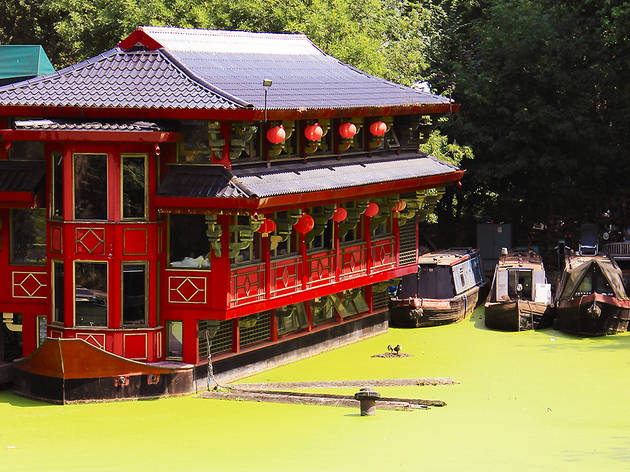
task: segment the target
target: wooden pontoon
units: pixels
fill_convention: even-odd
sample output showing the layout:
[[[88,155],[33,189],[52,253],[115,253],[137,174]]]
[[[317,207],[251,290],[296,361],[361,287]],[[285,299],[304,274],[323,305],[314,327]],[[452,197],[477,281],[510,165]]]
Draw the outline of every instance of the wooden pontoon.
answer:
[[[392,298],[390,310],[392,325],[402,327],[421,327],[442,325],[458,321],[469,315],[476,306],[480,287],[483,285],[483,279],[479,251],[471,248],[452,248],[447,250],[425,254],[420,257],[417,273],[407,275],[401,280],[396,297]]]
[[[512,251],[502,256],[496,266],[492,285],[485,304],[485,324],[488,328],[509,331],[518,331],[543,328],[551,325],[552,318],[550,285],[547,283],[546,276],[542,261],[534,249]]]
[[[615,261],[608,256],[600,255],[581,256],[575,255],[569,255],[566,259],[565,268],[560,280],[557,290],[555,303],[556,307],[556,317],[553,328],[569,333],[584,336],[598,336],[626,332],[630,318],[630,303],[623,283],[621,270]]]

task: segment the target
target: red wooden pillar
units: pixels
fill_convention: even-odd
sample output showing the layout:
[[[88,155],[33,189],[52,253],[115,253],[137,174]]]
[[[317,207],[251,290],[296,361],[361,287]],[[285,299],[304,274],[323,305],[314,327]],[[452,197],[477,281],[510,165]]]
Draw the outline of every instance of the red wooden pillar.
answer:
[[[307,245],[305,241],[305,235],[298,233],[299,241],[299,251],[302,261],[302,289],[305,290],[307,289],[309,274],[307,255]]]
[[[222,231],[221,240],[221,257],[216,257],[213,249],[211,252],[211,285],[210,304],[212,308],[223,310],[229,308],[231,297],[230,286],[231,288],[231,266],[229,256],[229,244],[230,240],[229,225],[231,216],[227,215],[218,215],[217,222],[221,225]]]
[[[362,215],[362,218],[364,218],[363,233],[363,238],[366,242],[367,253],[366,262],[366,266],[367,274],[370,275],[373,264],[372,246],[370,224],[373,218]]]
[[[308,325],[307,332],[311,332],[313,327],[312,322],[312,313],[311,306],[309,302],[310,301],[304,301],[304,306],[307,313],[308,321]]]
[[[273,342],[277,341],[278,337],[277,327],[278,327],[277,317],[275,313],[275,309],[271,310],[271,330],[270,337]]]
[[[24,313],[22,317],[22,352],[23,356],[27,356],[31,354],[36,349],[36,345],[37,331],[38,327],[36,321],[37,318],[36,315],[29,313]]]
[[[392,232],[394,236],[395,240],[395,262],[396,266],[399,266],[399,251],[400,241],[399,226],[399,222],[398,217],[393,217],[392,222]]]
[[[264,264],[264,282],[265,298],[269,299],[271,295],[271,263],[270,254],[269,239],[268,235],[262,235],[261,240],[262,260]]]
[[[183,320],[183,362],[191,364],[195,364],[198,363],[198,321],[194,318],[188,318]]]
[[[334,225],[333,238],[333,246],[335,255],[334,260],[335,258],[335,280],[338,281],[340,280],[342,265],[340,245],[339,228],[339,223],[335,221]]]
[[[232,322],[233,323],[232,328],[232,351],[236,353],[240,352],[240,327],[238,321],[238,319],[233,319]]]

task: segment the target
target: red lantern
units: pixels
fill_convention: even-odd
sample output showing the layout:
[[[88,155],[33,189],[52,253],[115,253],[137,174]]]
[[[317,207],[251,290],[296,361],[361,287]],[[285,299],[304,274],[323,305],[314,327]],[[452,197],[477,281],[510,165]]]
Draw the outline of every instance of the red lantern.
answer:
[[[260,227],[257,231],[259,233],[263,233],[263,235],[267,235],[267,234],[272,232],[276,229],[276,225],[274,221],[270,219],[264,219]]]
[[[323,130],[319,124],[317,123],[313,125],[311,125],[306,127],[304,133],[306,138],[311,141],[320,141],[323,135]]]
[[[379,207],[376,203],[370,202],[367,207],[365,213],[365,215],[369,217],[373,217],[377,215],[379,211]]]
[[[270,143],[275,144],[279,144],[283,142],[286,137],[286,133],[283,125],[273,127],[268,130],[266,134],[267,139]]]
[[[335,222],[339,222],[337,223],[344,221],[347,217],[347,211],[342,207],[337,207],[333,215],[332,220]]]
[[[462,187],[462,185],[461,181],[457,181],[457,187],[460,188]]]
[[[373,122],[370,126],[370,133],[376,137],[380,137],[384,135],[387,131],[387,125],[382,121],[375,121],[377,122]]]
[[[357,133],[357,129],[355,125],[354,124],[350,122],[345,122],[347,123],[342,123],[339,127],[339,132],[342,138],[346,139],[350,139],[354,137]]]
[[[300,218],[292,227],[299,233],[303,235],[309,232],[314,228],[314,222],[313,217],[306,213],[303,213]]]
[[[392,207],[392,211],[397,212],[403,211],[406,207],[406,202],[403,200],[398,200],[394,206]]]

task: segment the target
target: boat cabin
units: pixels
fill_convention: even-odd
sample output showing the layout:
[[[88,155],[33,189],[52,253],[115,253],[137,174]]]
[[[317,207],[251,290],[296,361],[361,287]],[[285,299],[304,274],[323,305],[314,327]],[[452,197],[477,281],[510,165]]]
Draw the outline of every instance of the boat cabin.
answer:
[[[488,301],[495,302],[519,299],[547,303],[551,298],[551,286],[547,283],[546,274],[541,259],[534,250],[514,250],[505,255],[500,259],[495,271],[494,280]]]
[[[478,250],[469,248],[451,248],[446,250],[424,254],[419,258],[418,269],[417,273],[408,275],[402,278],[397,296],[398,299],[414,298],[447,299],[454,297],[472,288],[483,284],[483,273],[481,265],[480,254]]]
[[[418,151],[441,114],[457,111],[450,99],[395,84],[361,72],[320,51],[305,35],[203,30],[142,26],[108,52],[57,72],[0,88],[0,311],[23,324],[23,356],[31,355],[46,338],[80,340],[116,356],[145,363],[177,362],[192,366],[206,365],[211,353],[216,372],[248,372],[301,356],[387,329],[387,298],[379,284],[417,271],[418,224],[432,212],[446,185],[460,181],[464,171]]]

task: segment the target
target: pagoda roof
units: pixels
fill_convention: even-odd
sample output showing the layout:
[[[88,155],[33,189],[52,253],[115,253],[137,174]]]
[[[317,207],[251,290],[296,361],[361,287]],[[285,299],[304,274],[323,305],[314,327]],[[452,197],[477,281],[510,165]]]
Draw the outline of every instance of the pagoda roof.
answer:
[[[145,110],[250,111],[248,118],[258,118],[265,106],[263,79],[270,79],[273,83],[268,89],[266,108],[270,111],[270,119],[287,118],[286,112],[301,113],[341,113],[363,115],[448,112],[457,109],[450,99],[388,81],[359,70],[323,52],[303,34],[280,34],[159,27],[139,27],[116,47],[95,57],[48,75],[0,88],[0,107],[50,107],[80,109],[84,112],[96,109]]]
[[[367,198],[372,197],[379,193],[403,192],[412,189],[433,187],[461,179],[463,172],[456,167],[425,154],[410,151],[399,155],[394,153],[379,156],[346,158],[342,161],[335,159],[323,159],[296,163],[276,164],[269,168],[252,166],[234,168],[230,170],[220,165],[200,165],[186,164],[169,166],[168,171],[156,194],[158,206],[164,209],[190,206],[190,208],[229,208],[233,207],[260,208],[274,206],[279,202],[299,205],[308,201]]]

